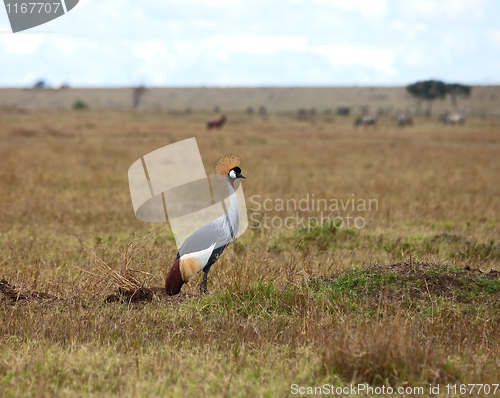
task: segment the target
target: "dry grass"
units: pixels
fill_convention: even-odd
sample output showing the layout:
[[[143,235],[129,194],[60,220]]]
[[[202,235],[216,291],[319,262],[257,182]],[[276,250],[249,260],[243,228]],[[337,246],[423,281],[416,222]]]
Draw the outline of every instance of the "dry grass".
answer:
[[[3,396],[290,396],[290,385],[342,385],[354,382],[399,386],[453,383],[498,383],[500,379],[500,282],[496,271],[500,260],[500,186],[496,183],[500,170],[500,137],[497,119],[472,119],[464,126],[444,127],[431,120],[419,120],[413,129],[398,129],[386,118],[373,130],[353,129],[351,119],[317,116],[299,120],[295,117],[232,114],[223,131],[205,131],[205,114],[176,115],[151,112],[59,111],[26,111],[4,110],[0,112],[0,208],[0,279],[5,279],[20,292],[35,292],[56,298],[49,300],[28,295],[18,302],[0,294],[0,388]],[[127,182],[127,168],[141,156],[157,148],[195,135],[208,173],[222,153],[240,153],[248,209],[256,209],[251,197],[262,205],[265,199],[302,199],[306,197],[346,199],[353,198],[378,199],[378,211],[341,210],[325,216],[363,216],[366,228],[250,229],[213,266],[209,276],[209,295],[200,296],[195,282],[187,284],[177,298],[165,298],[158,292],[175,254],[175,244],[169,226],[143,223],[134,218]],[[108,304],[108,295],[144,288],[152,289],[146,301],[136,304],[129,296]],[[266,210],[269,217],[296,216],[295,211]],[[298,211],[300,217],[320,216],[319,210]],[[256,220],[262,220],[255,210],[249,210]],[[462,271],[467,266],[481,271]]]
[[[211,112],[215,109],[225,113],[246,112],[249,107],[257,114],[263,107],[267,112],[312,113],[335,112],[337,107],[351,107],[352,112],[359,114],[363,109],[373,113],[379,112],[392,113],[404,111],[417,112],[417,102],[406,92],[405,87],[229,87],[225,88],[213,87],[158,87],[148,88],[141,97],[140,108],[146,110],[166,111],[183,113],[198,112]],[[93,109],[132,110],[134,88],[86,88],[64,89],[35,89],[3,88],[0,91],[0,107],[16,107],[34,109],[46,108],[55,109],[71,109],[78,100]],[[470,98],[458,100],[458,109],[466,111],[469,116],[499,116],[500,86],[473,86]],[[452,110],[451,100],[447,99],[434,102],[432,110],[435,116],[447,110]],[[428,104],[421,104],[420,111],[424,111]]]

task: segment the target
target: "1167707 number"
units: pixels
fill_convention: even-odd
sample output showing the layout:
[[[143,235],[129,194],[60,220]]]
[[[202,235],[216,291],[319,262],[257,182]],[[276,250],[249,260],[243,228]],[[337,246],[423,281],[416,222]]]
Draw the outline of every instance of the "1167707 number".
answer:
[[[446,391],[448,395],[453,394],[451,395],[461,394],[459,395],[468,394],[481,394],[481,393],[486,395],[490,394],[495,395],[500,384],[462,384],[458,385],[446,385]]]
[[[25,14],[30,12],[31,14],[36,13],[40,14],[43,13],[47,14],[52,13],[56,13],[61,3],[41,2],[43,3],[20,3],[22,4],[13,3],[15,4],[7,3],[6,6],[8,13],[21,13]]]

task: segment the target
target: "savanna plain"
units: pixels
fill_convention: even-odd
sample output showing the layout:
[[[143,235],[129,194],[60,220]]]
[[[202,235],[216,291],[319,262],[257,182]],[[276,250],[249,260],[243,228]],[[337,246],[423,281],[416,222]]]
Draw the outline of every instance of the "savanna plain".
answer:
[[[488,384],[490,396],[500,381],[500,183],[500,118],[469,118],[465,125],[442,126],[436,118],[415,118],[415,127],[397,128],[391,118],[382,116],[376,128],[353,128],[353,118],[329,115],[228,114],[228,124],[221,130],[205,130],[209,114],[139,111],[1,109],[0,114],[0,393],[1,397],[35,396],[284,397],[293,396],[291,385],[344,387],[359,383],[396,388],[421,385],[428,396],[429,386],[440,386],[439,396],[447,395],[445,385]],[[185,285],[179,297],[165,298],[160,288],[177,251],[169,225],[145,223],[134,217],[126,172],[133,162],[157,148],[195,136],[208,175],[220,154],[235,153],[242,157],[243,187],[250,221],[248,230],[227,249],[208,275],[208,294],[199,294],[199,277]],[[289,221],[323,216],[336,222],[304,225]],[[363,219],[364,228],[340,225],[347,216]],[[265,228],[287,218],[292,228]],[[331,199],[338,199],[339,209],[330,208]],[[303,198],[302,209],[291,206]]]

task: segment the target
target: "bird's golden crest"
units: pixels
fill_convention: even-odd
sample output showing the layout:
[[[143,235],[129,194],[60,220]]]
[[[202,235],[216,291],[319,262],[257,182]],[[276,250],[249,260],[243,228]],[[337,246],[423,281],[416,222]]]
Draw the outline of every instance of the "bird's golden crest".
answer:
[[[239,156],[231,154],[227,154],[220,157],[216,162],[214,166],[214,170],[216,175],[224,176],[229,174],[230,170],[235,167],[239,166],[241,160]]]

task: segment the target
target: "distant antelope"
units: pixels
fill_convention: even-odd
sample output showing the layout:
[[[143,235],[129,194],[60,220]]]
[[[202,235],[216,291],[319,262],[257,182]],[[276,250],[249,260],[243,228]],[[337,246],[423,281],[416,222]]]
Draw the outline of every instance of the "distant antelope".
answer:
[[[375,116],[371,115],[364,115],[359,117],[355,120],[354,127],[361,126],[375,126],[377,122],[377,118]]]
[[[413,126],[414,123],[412,119],[408,114],[404,113],[399,113],[395,118],[397,125],[401,127],[408,126]]]
[[[207,129],[221,129],[227,121],[227,119],[225,115],[222,115],[219,119],[209,120],[207,123]]]
[[[456,113],[444,112],[446,113],[442,114],[440,118],[443,124],[453,124],[451,125],[460,124],[464,124],[466,119],[465,113],[464,112]]]
[[[339,115],[346,116],[350,115],[351,111],[352,110],[348,107],[339,106],[338,108],[337,106],[336,113]]]

